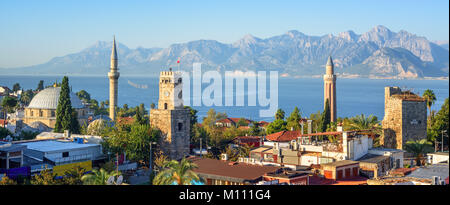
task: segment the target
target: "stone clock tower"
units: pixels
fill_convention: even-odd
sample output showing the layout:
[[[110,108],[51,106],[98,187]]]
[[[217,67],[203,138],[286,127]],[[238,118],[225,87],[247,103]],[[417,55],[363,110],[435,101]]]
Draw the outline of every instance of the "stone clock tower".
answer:
[[[158,109],[150,109],[150,124],[155,127],[160,129],[162,133],[160,144],[164,153],[172,159],[180,159],[189,154],[190,150],[190,110],[184,108],[182,96],[182,78],[180,72],[173,72],[170,68],[170,71],[164,71],[160,73],[159,86],[159,94]]]

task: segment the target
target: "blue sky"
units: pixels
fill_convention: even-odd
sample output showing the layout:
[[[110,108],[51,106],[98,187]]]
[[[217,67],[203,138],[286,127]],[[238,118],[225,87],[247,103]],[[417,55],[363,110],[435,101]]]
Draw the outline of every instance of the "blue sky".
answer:
[[[73,53],[92,45],[98,40],[109,41],[115,33],[118,41],[132,48],[140,46],[148,48],[153,47],[166,47],[172,44],[201,39],[213,39],[225,43],[231,43],[249,34],[262,38],[283,34],[289,30],[298,30],[308,35],[317,35],[336,34],[343,31],[352,30],[359,34],[363,33],[378,25],[383,25],[396,32],[402,29],[432,40],[448,40],[449,32],[449,0],[420,1],[416,0],[374,0],[304,1],[274,0],[270,1],[260,0],[201,0],[129,1],[99,0],[94,1],[74,0],[41,0],[37,1],[21,0],[8,1],[0,0],[0,67],[12,67],[25,66],[43,63],[54,57]]]

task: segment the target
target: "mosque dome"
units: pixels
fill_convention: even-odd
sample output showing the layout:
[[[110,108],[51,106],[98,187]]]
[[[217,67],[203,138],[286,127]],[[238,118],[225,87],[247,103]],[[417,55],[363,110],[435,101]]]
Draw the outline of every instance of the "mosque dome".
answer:
[[[28,108],[49,109],[57,109],[61,88],[59,87],[50,87],[41,91],[35,96],[34,96],[29,105]],[[74,93],[70,92],[70,97],[72,108],[80,109],[84,107],[80,99]]]
[[[107,127],[110,127],[114,125],[114,123],[113,122],[108,119],[110,118],[104,119],[100,118],[93,121],[88,125],[87,130],[87,134],[92,135],[100,135],[103,130]]]

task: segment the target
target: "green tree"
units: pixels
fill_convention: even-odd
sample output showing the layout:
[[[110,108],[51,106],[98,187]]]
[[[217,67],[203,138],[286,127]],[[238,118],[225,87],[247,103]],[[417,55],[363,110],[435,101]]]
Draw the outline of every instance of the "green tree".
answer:
[[[0,127],[0,138],[4,138],[8,136],[9,135],[11,136],[12,134],[9,130],[3,127]],[[1,126],[3,126],[2,124]]]
[[[60,185],[61,183],[60,181],[56,179],[56,174],[53,174],[51,170],[49,169],[45,169],[41,171],[40,174],[37,174],[32,177],[31,182],[32,185]]]
[[[301,115],[299,110],[296,106],[291,114],[287,119],[287,129],[289,129],[289,130],[293,128],[295,130],[300,130],[301,128],[299,123],[301,118]]]
[[[286,125],[287,127],[287,122],[281,119],[277,119],[269,124],[266,129],[267,130],[267,134],[270,134],[282,131],[287,131]]]
[[[322,113],[320,122],[320,126],[319,128],[321,132],[325,132],[331,121],[331,117],[330,108],[329,100],[327,99],[326,99],[324,112]]]
[[[250,130],[249,134],[252,136],[259,136],[263,135],[262,130],[260,127],[260,124],[257,122],[252,122],[252,125],[250,126]]]
[[[62,184],[67,185],[82,185],[83,183],[83,181],[81,179],[83,175],[84,175],[86,171],[85,169],[78,166],[74,168],[66,171],[65,174],[64,178],[62,180]]]
[[[43,90],[44,88],[44,82],[45,81],[41,80],[39,82],[36,90],[39,91]]]
[[[408,152],[413,153],[416,158],[416,163],[419,167],[421,164],[421,158],[425,156],[428,153],[433,152],[433,150],[432,143],[427,141],[426,139],[421,139],[423,140],[410,141],[406,142],[405,147],[405,148]]]
[[[71,104],[68,77],[66,76],[65,75],[62,81],[61,89],[59,98],[56,113],[56,121],[54,129],[54,132],[61,133],[65,131],[63,130],[68,130],[72,132],[77,131],[77,127],[71,127],[76,125],[75,121],[73,119],[74,115],[73,110]]]
[[[431,127],[427,129],[427,134],[429,141],[433,142],[438,139],[439,141],[443,140],[441,136],[443,131],[446,131],[448,136],[449,131],[450,133],[449,126],[449,98],[446,98],[443,105],[442,105],[440,110],[436,113],[436,115],[432,120],[432,125]],[[448,146],[448,137],[447,137],[443,139],[444,141],[443,145],[447,144]],[[444,142],[447,141],[446,143]]]
[[[4,175],[0,181],[0,185],[16,185],[18,184],[15,180],[8,178],[10,177],[5,176]]]
[[[278,119],[284,120],[285,116],[285,112],[281,109],[280,108],[276,111],[275,118],[276,120],[280,120]]]
[[[6,117],[8,112],[13,112],[14,110],[14,108],[17,104],[17,99],[9,96],[5,96],[3,99],[1,104],[3,108],[4,112],[4,119],[7,119],[7,117]]]
[[[107,185],[107,181],[109,178],[109,177],[113,176],[115,177],[120,175],[122,173],[114,171],[109,172],[105,170],[102,168],[98,169],[95,169],[90,173],[82,176],[81,179],[82,180],[84,185]]]
[[[27,90],[23,92],[22,93],[19,100],[21,100],[19,101],[25,105],[25,106],[29,106],[28,105],[31,101],[34,96],[34,94],[32,90],[30,89],[28,90]]]
[[[245,118],[240,118],[237,123],[237,127],[244,126],[248,126],[248,124]]]
[[[15,83],[13,86],[13,92],[16,92],[20,90],[21,88],[20,84],[19,83]]]
[[[425,90],[422,96],[423,96],[423,97],[426,101],[427,106],[430,113],[429,117],[429,121],[431,122],[432,116],[431,110],[431,106],[435,103],[436,99],[436,97],[433,91],[429,89],[428,89],[426,90]],[[428,126],[431,127],[431,123],[428,123]]]
[[[165,168],[157,174],[153,181],[153,185],[170,185],[174,184],[179,185],[191,185],[195,181],[204,181],[192,170],[197,168],[198,166],[185,158],[179,162],[175,160],[169,161],[165,166]]]
[[[377,131],[377,132],[381,130],[380,123],[377,118],[376,116],[370,115],[367,117],[363,114],[359,115],[358,115],[349,119],[346,128],[350,130],[366,130],[371,129]]]
[[[86,102],[90,102],[91,98],[90,94],[88,92],[84,90],[81,90],[75,94],[83,101]]]

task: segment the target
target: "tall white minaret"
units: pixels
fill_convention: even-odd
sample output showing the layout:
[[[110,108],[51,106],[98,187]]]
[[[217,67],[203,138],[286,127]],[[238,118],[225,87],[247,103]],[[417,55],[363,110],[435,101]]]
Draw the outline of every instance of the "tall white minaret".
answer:
[[[324,107],[326,106],[325,104],[327,99],[328,99],[330,106],[330,112],[331,122],[336,122],[337,115],[336,114],[336,76],[334,73],[334,65],[331,56],[329,56],[327,61],[326,68],[326,73],[323,77],[324,81]]]
[[[110,109],[109,113],[109,117],[113,120],[115,120],[115,109],[117,105],[118,87],[118,79],[120,75],[118,71],[118,61],[116,47],[115,38],[114,36],[113,43],[111,57],[111,62],[110,71],[108,74],[110,84],[109,105],[109,109]]]

